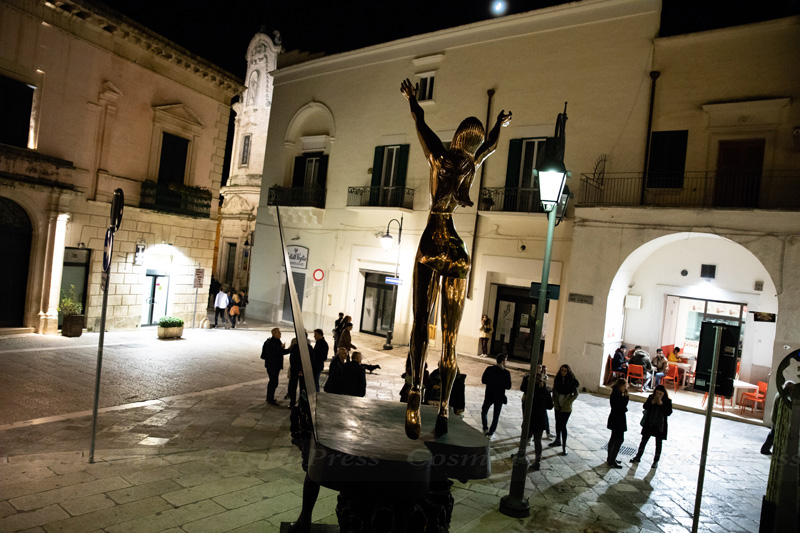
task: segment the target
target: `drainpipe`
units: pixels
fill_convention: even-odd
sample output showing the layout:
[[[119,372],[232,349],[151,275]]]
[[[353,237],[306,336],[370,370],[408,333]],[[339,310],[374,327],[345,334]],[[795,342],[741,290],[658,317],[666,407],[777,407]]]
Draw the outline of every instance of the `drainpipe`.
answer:
[[[650,77],[652,81],[648,114],[648,118],[646,138],[645,155],[642,175],[642,179],[640,199],[640,205],[644,205],[647,178],[649,161],[649,153],[651,141],[652,123],[656,85],[656,81],[660,75],[660,71],[650,71]]]
[[[485,125],[485,141],[488,137],[490,129],[491,107],[492,100],[495,93],[494,88],[487,90],[487,107]],[[473,240],[470,252],[470,257],[474,258],[477,242],[479,216],[476,208],[475,220],[473,230]],[[474,268],[470,268],[468,276],[467,298],[471,300],[473,295],[474,283]],[[479,195],[477,204],[480,205],[480,191],[483,187],[486,164],[484,161],[480,171],[478,194]]]

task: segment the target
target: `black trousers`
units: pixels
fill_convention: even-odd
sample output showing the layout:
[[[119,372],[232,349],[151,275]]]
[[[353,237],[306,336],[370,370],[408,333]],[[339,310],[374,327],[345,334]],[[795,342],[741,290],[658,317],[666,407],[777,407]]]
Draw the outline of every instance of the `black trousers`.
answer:
[[[297,396],[297,392],[298,384],[300,384],[302,390],[304,388],[303,384],[303,379],[298,375],[300,373],[290,372],[289,378],[288,389],[288,394],[290,401],[290,406],[294,406],[296,402]]]
[[[222,317],[222,323],[225,324],[226,322],[226,318],[227,310],[224,308],[215,308],[215,320],[214,325],[217,326],[218,324],[218,319],[221,314]]]
[[[645,433],[642,437],[638,451],[636,457],[641,458],[643,454],[651,435]],[[662,449],[662,443],[663,439],[656,436],[656,445],[654,459],[654,463],[659,461]]]
[[[503,400],[493,401],[490,399],[485,399],[482,406],[481,413],[481,419],[484,432],[486,432],[488,427],[489,434],[493,434],[496,430],[503,404]],[[488,410],[492,405],[494,408],[491,426],[488,426],[487,421]]]
[[[278,386],[279,381],[280,369],[275,369],[273,370],[267,369],[269,380],[267,388],[267,392],[266,401],[275,401],[275,392]]]
[[[555,442],[560,442],[563,447],[566,447],[567,437],[567,423],[570,416],[572,412],[566,412],[555,410],[555,426],[556,438]]]
[[[624,436],[625,432],[620,430],[612,430],[611,436],[608,443],[607,447],[608,451],[607,461],[609,464],[613,463],[616,459],[619,452],[624,441]]]

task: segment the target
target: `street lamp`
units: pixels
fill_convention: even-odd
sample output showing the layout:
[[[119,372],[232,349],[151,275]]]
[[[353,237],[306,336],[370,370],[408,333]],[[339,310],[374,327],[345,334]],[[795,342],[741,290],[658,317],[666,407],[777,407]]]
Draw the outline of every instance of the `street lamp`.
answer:
[[[564,127],[567,119],[565,102],[564,112],[558,115],[554,138],[547,142],[545,159],[538,169],[534,170],[534,176],[538,181],[542,206],[548,217],[546,245],[542,269],[539,297],[536,307],[536,317],[533,335],[534,340],[530,368],[530,379],[523,409],[523,422],[519,448],[514,458],[509,494],[501,498],[500,511],[505,515],[519,518],[530,516],[530,509],[528,499],[524,497],[525,483],[530,462],[527,457],[527,446],[531,423],[534,392],[539,365],[543,357],[540,341],[546,304],[553,235],[559,208],[563,204],[560,214],[562,218],[569,198],[569,191],[564,187],[568,174],[563,161],[565,136]]]
[[[391,219],[387,225],[386,233],[381,238],[381,244],[385,251],[389,251],[393,243],[393,238],[390,232],[391,223],[394,222],[398,224],[398,241],[397,239],[398,248],[394,278],[398,278],[399,268],[400,246],[402,236],[403,220],[403,215],[401,215],[401,220]],[[397,303],[397,292],[398,288],[397,284],[392,284],[392,301],[389,330],[388,329],[385,343],[383,347],[384,351],[393,349],[392,342],[395,317],[395,310]]]

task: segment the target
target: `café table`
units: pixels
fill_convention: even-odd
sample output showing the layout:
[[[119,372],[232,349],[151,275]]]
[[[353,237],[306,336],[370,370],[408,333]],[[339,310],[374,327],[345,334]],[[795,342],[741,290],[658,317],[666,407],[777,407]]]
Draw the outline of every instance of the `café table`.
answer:
[[[687,373],[691,371],[692,365],[691,363],[674,362],[670,362],[670,365],[674,365],[681,370],[682,380],[682,387],[685,388],[686,382]]]
[[[740,393],[750,390],[759,390],[757,385],[742,381],[738,379],[734,379],[734,397],[736,400],[736,404],[740,404]]]

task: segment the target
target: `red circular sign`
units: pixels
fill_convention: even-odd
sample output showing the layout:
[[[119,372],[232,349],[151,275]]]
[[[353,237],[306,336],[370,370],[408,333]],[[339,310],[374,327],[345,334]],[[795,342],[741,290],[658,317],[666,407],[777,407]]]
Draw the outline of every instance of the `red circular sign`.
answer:
[[[313,279],[316,281],[322,281],[324,277],[324,272],[320,269],[315,269],[313,273]]]

